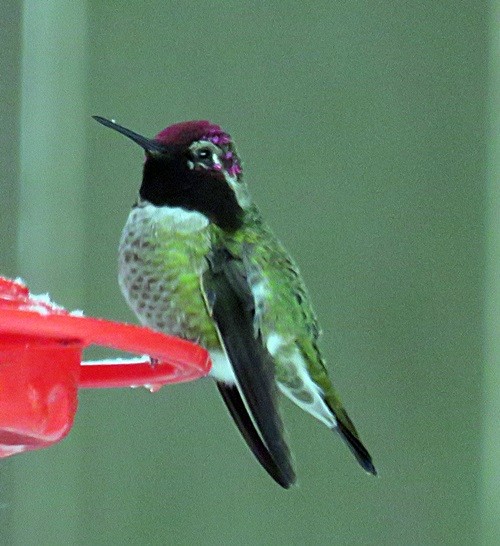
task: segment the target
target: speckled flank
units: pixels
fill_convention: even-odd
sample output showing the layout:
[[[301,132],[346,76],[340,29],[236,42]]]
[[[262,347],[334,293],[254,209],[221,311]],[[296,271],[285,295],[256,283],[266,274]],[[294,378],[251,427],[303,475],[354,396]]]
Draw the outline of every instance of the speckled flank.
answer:
[[[216,331],[205,307],[200,287],[200,277],[205,267],[205,256],[209,248],[208,220],[199,213],[186,211],[182,209],[165,207],[158,208],[148,204],[133,208],[122,233],[119,251],[119,283],[125,298],[142,323],[165,332],[198,342],[208,348],[219,348],[219,343]]]

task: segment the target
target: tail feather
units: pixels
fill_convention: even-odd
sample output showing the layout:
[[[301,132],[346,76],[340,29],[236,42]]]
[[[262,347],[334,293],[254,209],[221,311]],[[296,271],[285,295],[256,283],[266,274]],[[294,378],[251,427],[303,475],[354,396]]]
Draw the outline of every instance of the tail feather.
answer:
[[[377,471],[373,463],[371,456],[359,438],[356,430],[352,422],[345,412],[343,412],[343,418],[337,415],[337,424],[336,429],[340,434],[342,438],[356,458],[359,463],[365,471],[373,475],[377,475]]]

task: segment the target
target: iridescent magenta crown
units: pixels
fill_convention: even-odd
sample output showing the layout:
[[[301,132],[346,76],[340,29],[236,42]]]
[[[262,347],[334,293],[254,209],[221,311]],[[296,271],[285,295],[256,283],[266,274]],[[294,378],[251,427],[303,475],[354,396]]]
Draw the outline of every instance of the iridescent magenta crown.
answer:
[[[230,135],[222,130],[220,126],[212,123],[207,120],[200,120],[196,121],[187,121],[174,124],[164,129],[155,136],[155,140],[166,145],[176,145],[187,146],[195,141],[204,140],[209,141],[223,150],[224,154],[223,159],[225,167],[230,175],[240,175],[242,171],[240,162],[232,141]]]

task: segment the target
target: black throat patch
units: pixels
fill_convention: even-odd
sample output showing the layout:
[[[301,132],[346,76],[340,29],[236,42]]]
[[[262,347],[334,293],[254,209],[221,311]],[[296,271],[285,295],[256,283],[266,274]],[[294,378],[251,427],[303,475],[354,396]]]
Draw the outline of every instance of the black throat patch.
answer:
[[[181,207],[191,211],[197,211],[205,215],[212,222],[225,231],[234,231],[241,227],[243,220],[244,212],[238,203],[234,192],[228,184],[223,174],[219,172],[209,171],[199,171],[189,169],[185,161],[159,156],[148,156],[144,165],[143,180],[139,193],[141,197],[156,206],[162,206]]]

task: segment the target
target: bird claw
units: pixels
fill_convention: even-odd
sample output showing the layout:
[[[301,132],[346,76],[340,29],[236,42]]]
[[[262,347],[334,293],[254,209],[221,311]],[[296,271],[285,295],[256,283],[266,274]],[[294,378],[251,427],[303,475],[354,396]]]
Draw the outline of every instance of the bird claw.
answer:
[[[153,368],[157,366],[160,362],[161,361],[157,358],[156,358],[149,356],[150,364],[151,367]]]

